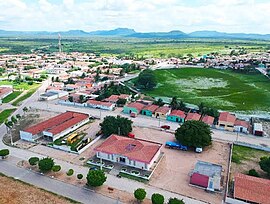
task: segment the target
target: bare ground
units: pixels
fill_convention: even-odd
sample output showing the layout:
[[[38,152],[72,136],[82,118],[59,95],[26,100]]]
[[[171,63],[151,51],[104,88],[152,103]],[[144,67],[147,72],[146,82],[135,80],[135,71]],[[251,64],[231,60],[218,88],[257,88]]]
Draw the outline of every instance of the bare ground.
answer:
[[[57,195],[55,195],[42,189],[32,186],[5,176],[0,175],[0,203],[3,204],[41,204],[39,203],[48,204],[64,204],[71,203],[69,200]]]

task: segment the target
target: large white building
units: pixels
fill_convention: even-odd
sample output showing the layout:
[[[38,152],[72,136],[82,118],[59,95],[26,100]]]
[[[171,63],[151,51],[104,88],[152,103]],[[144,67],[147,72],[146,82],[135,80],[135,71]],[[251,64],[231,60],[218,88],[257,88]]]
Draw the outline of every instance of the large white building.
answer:
[[[161,150],[162,144],[145,140],[135,139],[116,135],[112,135],[106,139],[102,144],[95,148],[96,154],[97,157],[106,160],[137,168],[144,170],[150,170],[150,169],[154,163],[158,158]]]
[[[61,114],[47,120],[25,129],[20,131],[20,138],[27,141],[33,142],[39,138],[42,137],[51,141],[54,141],[59,138],[75,130],[85,124],[89,121],[89,115],[87,114],[75,112],[68,111],[66,112]]]

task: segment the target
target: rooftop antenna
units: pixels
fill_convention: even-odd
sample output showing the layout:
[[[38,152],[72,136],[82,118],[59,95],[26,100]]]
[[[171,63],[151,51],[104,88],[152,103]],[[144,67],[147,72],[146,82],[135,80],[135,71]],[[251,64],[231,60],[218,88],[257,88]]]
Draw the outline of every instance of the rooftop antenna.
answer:
[[[58,43],[59,53],[63,52],[62,51],[61,38],[61,36],[59,32],[58,34]]]

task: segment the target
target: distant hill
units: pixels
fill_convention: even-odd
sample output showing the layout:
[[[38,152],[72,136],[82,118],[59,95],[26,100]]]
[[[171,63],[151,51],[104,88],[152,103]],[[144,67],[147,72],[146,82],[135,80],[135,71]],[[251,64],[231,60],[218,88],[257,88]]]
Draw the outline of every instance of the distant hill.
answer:
[[[194,31],[196,32],[188,33],[189,37],[200,38],[229,38],[246,39],[270,39],[270,34],[264,34],[266,35],[260,34],[255,34],[237,33],[229,33],[213,31]]]
[[[11,37],[29,36],[29,37],[57,36],[59,32],[62,36],[75,37],[107,36],[110,37],[121,37],[144,38],[163,38],[169,39],[190,38],[213,38],[236,39],[251,39],[270,40],[270,34],[257,34],[235,33],[229,33],[213,31],[206,31],[208,30],[200,31],[196,31],[188,34],[178,30],[167,32],[146,32],[148,33],[141,32],[137,32],[133,29],[127,28],[119,28],[111,30],[100,30],[88,32],[81,30],[74,30],[54,32],[40,31],[12,31],[0,30],[0,36]]]
[[[131,35],[126,36],[128,37],[143,38],[170,38],[174,39],[177,38],[181,38],[188,37],[188,35],[181,31],[171,31],[169,32],[157,32],[141,33],[135,33]]]
[[[93,31],[88,33],[89,35],[100,36],[126,36],[131,35],[135,33],[136,33],[134,29],[124,28],[116,28],[118,29],[110,30],[105,30]]]

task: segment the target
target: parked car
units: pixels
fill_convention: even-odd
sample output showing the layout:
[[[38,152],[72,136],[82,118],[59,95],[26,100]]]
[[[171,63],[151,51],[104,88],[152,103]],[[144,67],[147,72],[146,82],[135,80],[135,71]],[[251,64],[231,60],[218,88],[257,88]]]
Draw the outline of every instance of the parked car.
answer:
[[[186,151],[188,150],[188,147],[176,142],[168,141],[167,141],[165,145],[165,147],[169,148],[178,149]]]
[[[195,150],[196,153],[200,153],[204,150],[200,147],[196,147]]]
[[[98,170],[98,167],[93,166],[89,168],[91,169],[89,170]]]
[[[135,134],[134,134],[130,132],[129,134],[128,132],[128,137],[133,138],[135,138]]]
[[[136,118],[136,113],[132,112],[130,113],[130,117]]]
[[[166,129],[169,130],[170,128],[170,126],[168,125],[162,125],[161,127],[162,129]]]

